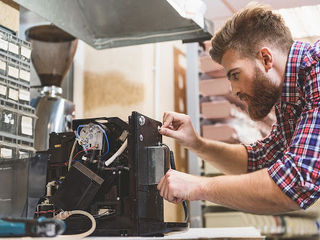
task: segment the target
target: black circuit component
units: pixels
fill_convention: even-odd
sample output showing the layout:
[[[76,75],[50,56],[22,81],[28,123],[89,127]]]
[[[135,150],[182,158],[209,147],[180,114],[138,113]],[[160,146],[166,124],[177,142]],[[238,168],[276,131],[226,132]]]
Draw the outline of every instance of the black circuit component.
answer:
[[[99,125],[106,133],[108,139],[109,149],[109,153],[105,155],[107,148],[107,144],[105,140],[103,146],[102,151],[102,155],[104,155],[100,157],[100,160],[104,161],[106,160],[114,154],[121,146],[127,137],[128,133],[128,124],[122,120],[118,118],[114,117],[110,118],[100,117],[102,118],[97,118],[81,119],[73,120],[73,128],[76,132],[79,126],[84,126],[90,124],[95,125]]]
[[[59,208],[66,210],[84,210],[88,208],[92,200],[100,188],[104,180],[81,163],[77,162],[73,164],[63,183],[61,184],[56,193],[50,200]]]
[[[42,217],[53,218],[55,215],[55,206],[52,204],[46,203],[42,203],[37,206],[37,211],[36,209],[35,215],[38,219],[38,217]]]
[[[50,164],[57,163],[64,163],[68,161],[71,150],[75,140],[75,134],[72,132],[56,133],[52,132],[54,133],[50,133],[49,143],[50,159]]]

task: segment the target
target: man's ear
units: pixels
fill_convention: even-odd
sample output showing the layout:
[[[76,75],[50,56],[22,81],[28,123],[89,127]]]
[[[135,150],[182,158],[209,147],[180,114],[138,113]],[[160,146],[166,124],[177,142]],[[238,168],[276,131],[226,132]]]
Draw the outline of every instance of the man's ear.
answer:
[[[262,47],[259,51],[258,55],[258,59],[262,64],[262,65],[265,69],[266,73],[267,72],[271,69],[273,65],[273,61],[274,61],[272,53],[270,49],[266,47]]]

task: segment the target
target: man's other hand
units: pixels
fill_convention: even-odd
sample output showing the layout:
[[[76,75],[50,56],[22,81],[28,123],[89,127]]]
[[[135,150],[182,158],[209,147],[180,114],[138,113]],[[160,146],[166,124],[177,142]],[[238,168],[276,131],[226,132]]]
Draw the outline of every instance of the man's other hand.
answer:
[[[163,118],[163,125],[160,130],[159,129],[160,134],[173,138],[179,142],[182,145],[187,148],[192,149],[190,150],[195,149],[199,146],[200,138],[198,134],[196,133],[192,124],[191,119],[188,115],[172,112],[165,112]]]
[[[188,174],[170,169],[161,179],[157,187],[160,192],[161,196],[168,201],[174,203],[179,203],[184,200],[200,200],[202,197],[205,178]]]

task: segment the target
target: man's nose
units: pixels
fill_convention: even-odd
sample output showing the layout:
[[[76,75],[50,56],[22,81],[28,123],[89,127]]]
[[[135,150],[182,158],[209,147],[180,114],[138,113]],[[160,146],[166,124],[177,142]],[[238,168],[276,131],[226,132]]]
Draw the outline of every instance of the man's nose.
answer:
[[[233,93],[231,94],[236,96],[239,91],[240,93],[240,88],[235,84],[231,84],[230,87],[230,92]]]

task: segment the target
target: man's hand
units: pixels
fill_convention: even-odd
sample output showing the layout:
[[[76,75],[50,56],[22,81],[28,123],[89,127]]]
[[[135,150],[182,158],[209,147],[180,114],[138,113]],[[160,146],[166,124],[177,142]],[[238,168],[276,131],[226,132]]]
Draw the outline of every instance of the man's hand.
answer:
[[[238,174],[247,172],[247,167],[248,159],[247,152],[246,148],[242,145],[238,144],[229,144],[217,141],[206,139],[199,136],[194,129],[192,124],[191,119],[188,115],[171,112],[165,112],[163,118],[163,125],[159,131],[160,134],[170,137],[174,138],[178,143],[197,154],[200,158],[212,164],[217,168],[223,173],[230,174]]]
[[[157,187],[160,192],[161,196],[168,201],[174,203],[179,203],[184,200],[200,200],[202,197],[202,187],[205,181],[205,178],[188,174],[170,169],[161,179]]]
[[[282,192],[269,175],[267,169],[262,169],[255,172],[239,175],[222,176],[212,177],[204,177],[191,175],[173,170],[169,170],[163,178],[160,181],[157,188],[160,190],[160,195],[165,199],[173,203],[179,203],[183,200],[207,200],[230,208],[253,213],[264,214],[277,214],[300,209],[296,202],[292,200]]]
[[[171,137],[178,141],[179,143],[187,148],[194,149],[198,147],[199,147],[200,143],[200,137],[195,131],[192,124],[191,119],[188,115],[176,113],[174,112],[165,112],[163,118],[163,125],[159,131],[161,135],[162,134],[166,136]]]

